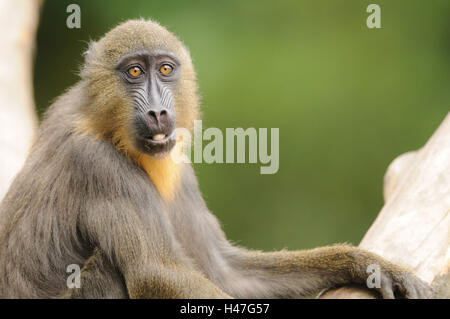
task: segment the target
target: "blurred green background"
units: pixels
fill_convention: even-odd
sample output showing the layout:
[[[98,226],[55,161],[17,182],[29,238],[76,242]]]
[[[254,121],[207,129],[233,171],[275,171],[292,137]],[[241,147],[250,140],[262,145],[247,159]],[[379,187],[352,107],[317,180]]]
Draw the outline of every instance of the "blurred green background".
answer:
[[[366,7],[373,1],[267,1],[203,1],[45,0],[39,30],[34,80],[36,101],[40,114],[64,89],[78,81],[77,71],[83,60],[81,55],[90,39],[97,39],[120,22],[131,18],[148,17],[155,19],[179,36],[190,49],[198,73],[204,118],[203,128],[210,127],[276,127],[280,128],[280,169],[276,175],[259,175],[260,164],[195,164],[203,194],[211,210],[218,216],[229,238],[240,245],[260,249],[299,249],[346,241],[357,245],[382,206],[382,178],[389,163],[399,154],[422,146],[438,126],[450,109],[450,30],[449,26],[450,4],[449,0],[417,1],[376,1],[381,7],[381,29],[368,29],[366,25]],[[81,29],[67,29],[66,24],[66,8],[72,2],[81,6]]]

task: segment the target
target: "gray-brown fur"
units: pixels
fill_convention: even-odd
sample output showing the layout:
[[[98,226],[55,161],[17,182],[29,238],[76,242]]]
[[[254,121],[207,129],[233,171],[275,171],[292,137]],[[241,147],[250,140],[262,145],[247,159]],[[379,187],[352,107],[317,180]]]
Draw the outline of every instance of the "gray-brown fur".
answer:
[[[14,181],[0,207],[0,298],[21,298],[186,298],[271,297],[290,298],[307,296],[326,288],[351,282],[364,283],[367,277],[366,268],[369,264],[380,264],[382,272],[382,293],[384,297],[393,297],[393,288],[410,297],[428,297],[428,287],[408,271],[390,263],[371,253],[344,244],[304,251],[259,252],[233,246],[227,240],[216,219],[209,211],[202,198],[193,169],[189,164],[182,164],[180,171],[180,185],[174,188],[173,198],[169,200],[163,198],[148,174],[131,156],[137,151],[123,135],[128,130],[131,102],[126,90],[117,79],[113,69],[121,56],[143,49],[162,48],[171,52],[182,61],[182,79],[174,90],[177,127],[192,128],[192,121],[198,117],[195,75],[188,52],[179,40],[165,29],[152,21],[134,20],[119,26],[90,48],[81,81],[56,100],[46,113],[36,141],[23,168]],[[81,288],[68,289],[66,268],[70,264],[81,265]]]

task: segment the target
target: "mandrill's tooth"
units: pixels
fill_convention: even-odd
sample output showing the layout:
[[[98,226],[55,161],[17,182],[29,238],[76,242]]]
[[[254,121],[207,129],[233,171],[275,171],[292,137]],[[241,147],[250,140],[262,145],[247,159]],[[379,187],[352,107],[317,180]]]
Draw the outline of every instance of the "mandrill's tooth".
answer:
[[[165,134],[157,134],[153,136],[152,139],[156,141],[159,141],[164,139],[165,138]]]

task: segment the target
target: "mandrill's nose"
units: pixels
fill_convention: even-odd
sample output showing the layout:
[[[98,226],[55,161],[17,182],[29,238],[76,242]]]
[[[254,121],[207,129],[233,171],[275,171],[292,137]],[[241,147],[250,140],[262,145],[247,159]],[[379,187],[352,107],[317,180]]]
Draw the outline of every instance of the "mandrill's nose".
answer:
[[[147,114],[151,123],[159,125],[159,124],[166,125],[169,123],[170,123],[170,117],[168,111],[165,109],[162,109],[158,110],[150,110]]]
[[[173,131],[174,127],[174,123],[175,117],[173,113],[171,113],[169,109],[162,107],[152,107],[145,115],[145,121],[146,123],[144,135],[153,139],[154,136],[161,137],[166,137],[170,135]]]

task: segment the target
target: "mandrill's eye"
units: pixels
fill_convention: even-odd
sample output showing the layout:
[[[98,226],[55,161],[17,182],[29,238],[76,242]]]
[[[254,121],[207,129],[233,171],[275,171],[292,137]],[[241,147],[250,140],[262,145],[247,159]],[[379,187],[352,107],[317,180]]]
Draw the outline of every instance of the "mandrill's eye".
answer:
[[[134,67],[129,68],[127,72],[131,77],[136,78],[140,76],[143,72],[141,68],[137,66],[132,66]]]
[[[167,64],[163,64],[160,68],[160,72],[164,75],[168,75],[172,73],[173,69],[173,67],[171,65]]]

